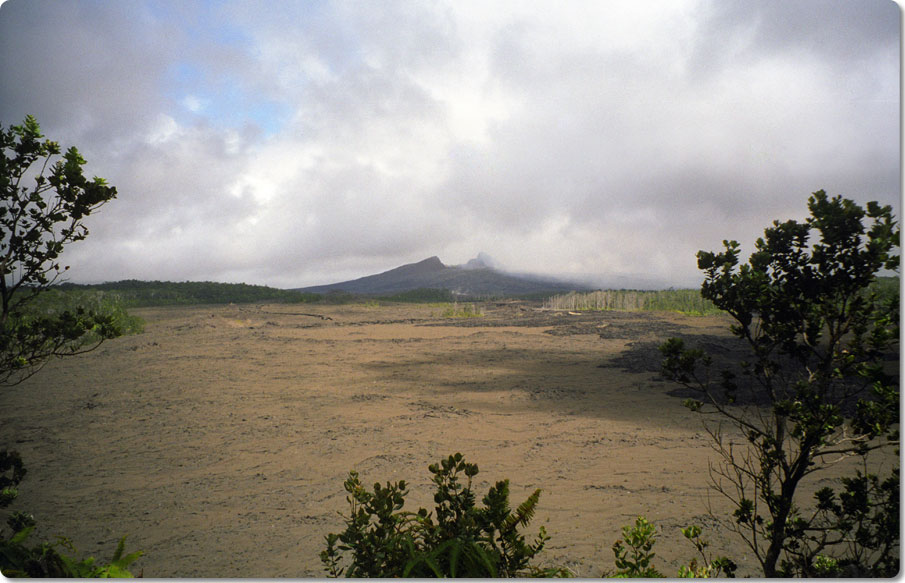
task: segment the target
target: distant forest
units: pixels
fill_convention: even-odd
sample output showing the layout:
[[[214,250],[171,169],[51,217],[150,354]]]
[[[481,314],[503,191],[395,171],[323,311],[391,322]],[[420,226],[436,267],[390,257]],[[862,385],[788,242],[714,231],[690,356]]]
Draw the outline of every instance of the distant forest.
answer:
[[[123,280],[99,284],[81,284],[65,283],[55,286],[59,291],[96,292],[114,296],[125,307],[143,307],[181,305],[269,302],[345,304],[364,301],[407,302],[414,303],[488,300],[503,299],[495,296],[469,298],[461,297],[446,289],[416,289],[389,295],[364,295],[341,292],[311,293],[240,283],[192,282],[174,282]],[[567,294],[552,297],[548,294],[531,294],[511,296],[520,299],[544,300],[549,309],[623,309],[675,309],[692,313],[713,313],[700,296],[698,290],[669,290],[654,292],[639,290],[610,290],[605,292],[593,292],[586,294]],[[883,295],[899,294],[900,281],[898,277],[879,277],[876,285]]]
[[[303,293],[258,285],[208,282],[173,282],[125,280],[121,281],[87,285],[66,283],[55,286],[64,291],[97,291],[118,296],[126,307],[140,307],[182,305],[269,302],[315,302],[323,300],[322,294]]]
[[[423,303],[428,302],[451,302],[459,298],[447,289],[415,289],[390,295],[368,296],[338,291],[323,293],[306,292],[240,283],[149,281],[130,280],[96,284],[81,284],[65,283],[55,286],[61,292],[98,292],[115,297],[126,307],[145,307],[182,305],[270,302],[285,303],[312,303],[343,304],[377,300],[391,302]]]
[[[467,297],[455,294],[447,289],[437,289],[419,288],[391,294],[378,295],[356,294],[340,291],[317,293],[282,289],[258,285],[209,282],[175,282],[123,280],[99,284],[82,284],[64,283],[54,287],[60,291],[87,292],[98,292],[114,296],[126,307],[152,307],[157,306],[264,302],[345,304],[375,300],[389,302],[422,303],[444,303],[467,300],[471,301],[497,299],[495,296]],[[523,299],[544,300],[549,294],[534,294],[512,296]]]

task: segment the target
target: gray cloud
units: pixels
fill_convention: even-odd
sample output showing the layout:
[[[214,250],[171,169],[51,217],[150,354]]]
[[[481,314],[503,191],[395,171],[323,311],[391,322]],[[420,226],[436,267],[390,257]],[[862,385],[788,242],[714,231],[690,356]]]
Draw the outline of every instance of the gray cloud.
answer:
[[[717,51],[719,47],[734,47],[734,59],[758,59],[767,56],[790,54],[797,56],[820,55],[830,67],[849,71],[854,65],[867,65],[891,47],[899,44],[901,9],[892,0],[796,0],[792,2],[780,0],[759,0],[755,2],[723,2],[712,0],[707,10],[711,16],[705,20],[699,47],[703,53]]]
[[[691,285],[698,279],[693,253],[729,237],[750,242],[774,219],[802,217],[808,193],[821,188],[865,201],[875,199],[899,207],[899,8],[888,1],[819,1],[575,2],[551,7],[524,3],[348,3],[54,2],[10,0],[0,10],[0,49],[8,58],[0,73],[0,120],[7,125],[33,112],[51,137],[80,146],[94,172],[117,184],[121,196],[91,220],[92,236],[67,253],[75,279],[207,279],[300,286],[359,276],[436,254],[449,263],[463,262],[483,249],[513,270],[580,274],[631,272]]]
[[[12,115],[21,116],[28,112],[34,113],[47,128],[56,130],[61,139],[81,139],[87,150],[110,143],[109,136],[123,136],[138,130],[145,124],[148,112],[164,107],[159,81],[171,61],[176,57],[181,34],[175,23],[160,22],[151,17],[141,4],[124,2],[113,7],[91,2],[72,2],[58,3],[51,0],[19,1],[6,2],[0,9],[0,51],[4,56],[0,97],[4,122]]]

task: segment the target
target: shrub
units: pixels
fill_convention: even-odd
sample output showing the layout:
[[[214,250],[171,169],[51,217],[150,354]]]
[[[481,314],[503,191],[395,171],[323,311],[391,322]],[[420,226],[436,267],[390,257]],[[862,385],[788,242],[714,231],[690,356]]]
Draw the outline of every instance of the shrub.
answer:
[[[616,571],[609,576],[618,578],[662,578],[666,576],[651,565],[655,555],[652,549],[656,541],[656,526],[643,517],[637,517],[634,526],[623,526],[623,539],[617,540],[612,547],[615,557]],[[682,530],[683,536],[694,545],[704,562],[699,564],[697,558],[693,558],[688,564],[679,567],[678,578],[704,578],[717,577],[722,574],[728,577],[734,577],[737,566],[732,560],[725,557],[710,558],[706,550],[710,543],[701,538],[702,530],[699,526],[692,525]]]
[[[352,471],[344,484],[350,508],[345,531],[339,534],[331,533],[325,537],[326,547],[320,556],[327,572],[333,577],[499,577],[528,576],[542,577],[567,575],[568,571],[562,568],[543,569],[531,563],[549,539],[542,526],[533,544],[528,543],[518,529],[528,525],[533,516],[541,493],[538,489],[514,510],[510,509],[508,480],[498,481],[482,499],[483,507],[477,506],[471,480],[479,473],[477,465],[466,462],[459,452],[428,467],[437,490],[433,498],[437,505],[432,513],[422,507],[415,513],[403,510],[407,489],[405,481],[374,485],[372,493],[363,487],[356,472]]]
[[[459,303],[455,301],[452,305],[448,305],[442,314],[442,317],[447,318],[471,318],[482,317],[484,316],[483,309],[477,308],[472,303],[464,304],[460,307]]]
[[[628,526],[623,527],[623,539],[615,541],[612,548],[615,556],[615,563],[617,570],[613,576],[623,578],[659,578],[665,576],[650,565],[655,555],[652,551],[656,538],[656,527],[643,517],[637,517],[634,527]]]
[[[110,562],[98,564],[93,557],[77,560],[61,552],[61,547],[71,552],[76,551],[69,539],[61,536],[56,543],[42,543],[32,547],[26,546],[25,541],[34,527],[31,520],[31,525],[21,529],[9,539],[0,539],[0,570],[5,577],[56,578],[133,578],[134,576],[127,568],[143,554],[140,550],[124,556],[125,536],[120,540]],[[17,519],[21,520],[22,515],[15,514],[10,519],[10,523]]]

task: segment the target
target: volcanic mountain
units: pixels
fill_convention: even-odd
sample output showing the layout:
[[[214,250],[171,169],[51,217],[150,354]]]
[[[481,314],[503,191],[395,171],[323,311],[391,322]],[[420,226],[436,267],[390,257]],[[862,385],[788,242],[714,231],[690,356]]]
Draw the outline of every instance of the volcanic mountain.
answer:
[[[558,293],[576,290],[586,291],[588,286],[549,278],[504,273],[492,267],[493,263],[488,256],[482,254],[462,266],[446,266],[436,255],[416,263],[403,265],[385,272],[344,282],[301,288],[295,291],[322,293],[337,291],[367,295],[386,295],[418,289],[445,289],[462,296],[503,295],[515,295],[545,292]]]

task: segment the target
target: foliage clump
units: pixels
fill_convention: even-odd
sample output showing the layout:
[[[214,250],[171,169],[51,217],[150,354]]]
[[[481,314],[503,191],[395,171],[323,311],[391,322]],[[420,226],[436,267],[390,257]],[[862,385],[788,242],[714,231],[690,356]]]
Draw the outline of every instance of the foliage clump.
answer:
[[[652,550],[656,540],[656,527],[643,517],[638,517],[634,526],[623,526],[623,538],[614,542],[612,549],[615,556],[615,564],[617,568],[614,576],[618,578],[660,578],[665,576],[651,565],[655,555]]]
[[[72,557],[65,553],[77,551],[70,540],[60,536],[55,544],[47,542],[31,546],[26,545],[26,540],[34,528],[34,521],[30,516],[15,512],[7,522],[13,529],[12,537],[0,539],[0,571],[7,577],[50,578],[133,578],[134,576],[127,568],[143,554],[141,550],[124,555],[125,537],[120,540],[109,563],[100,563],[93,557],[78,559]]]
[[[0,221],[0,384],[15,384],[36,373],[49,357],[75,354],[122,333],[110,314],[79,307],[49,314],[30,309],[35,299],[53,285],[68,268],[60,264],[60,255],[66,245],[85,239],[88,234],[84,219],[116,196],[116,188],[108,185],[103,178],[87,179],[83,173],[84,159],[74,146],[62,154],[58,143],[44,139],[37,121],[29,115],[22,124],[0,129]],[[51,164],[52,159],[61,155],[62,159]]]
[[[615,558],[616,571],[606,575],[617,578],[662,578],[666,576],[652,565],[656,555],[653,551],[657,536],[657,529],[655,525],[640,515],[633,525],[627,525],[622,528],[623,538],[615,541],[612,547]],[[678,578],[713,578],[721,576],[734,577],[737,567],[731,559],[724,557],[711,557],[706,550],[710,543],[702,538],[702,528],[696,525],[691,525],[681,530],[684,537],[692,543],[703,561],[699,563],[696,556],[688,564],[679,567]]]
[[[512,510],[509,500],[509,480],[498,481],[482,499],[483,506],[478,506],[471,480],[479,473],[477,465],[465,461],[459,452],[429,467],[436,490],[434,497],[436,507],[432,513],[421,507],[415,513],[402,510],[408,490],[405,481],[374,485],[372,493],[361,484],[358,474],[352,471],[344,484],[350,508],[345,531],[326,535],[326,549],[321,552],[321,559],[329,576],[370,577],[504,577],[527,576],[543,577],[569,575],[565,569],[542,568],[532,563],[549,539],[542,526],[534,542],[528,542],[518,529],[528,526],[534,514],[542,490],[536,490],[522,503]]]
[[[472,303],[467,303],[460,305],[457,301],[452,304],[447,306],[445,310],[441,313],[443,318],[479,318],[484,316],[483,309],[474,307],[476,306]]]

